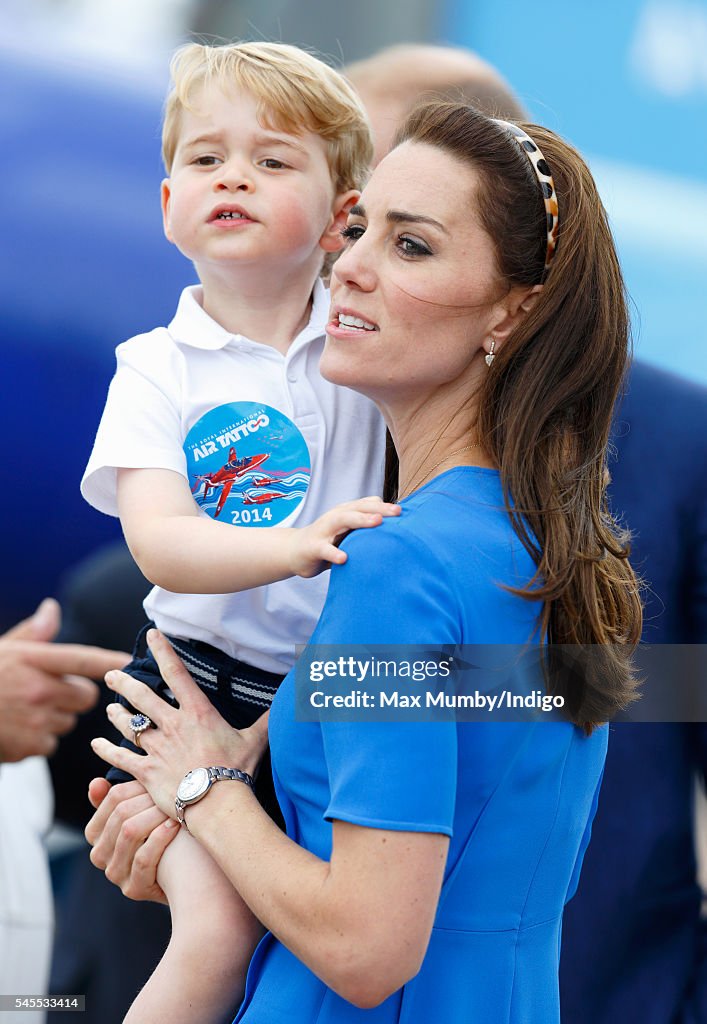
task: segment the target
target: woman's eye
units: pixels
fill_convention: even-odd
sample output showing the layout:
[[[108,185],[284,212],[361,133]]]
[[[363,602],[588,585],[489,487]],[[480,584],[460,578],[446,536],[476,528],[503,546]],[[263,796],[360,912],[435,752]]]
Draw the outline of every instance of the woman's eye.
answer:
[[[345,241],[350,242],[356,241],[363,235],[365,228],[359,224],[351,224],[342,229],[341,234]]]
[[[422,242],[407,236],[399,236],[397,242],[397,246],[399,250],[403,255],[408,256],[415,257],[431,255],[431,251],[427,245]]]

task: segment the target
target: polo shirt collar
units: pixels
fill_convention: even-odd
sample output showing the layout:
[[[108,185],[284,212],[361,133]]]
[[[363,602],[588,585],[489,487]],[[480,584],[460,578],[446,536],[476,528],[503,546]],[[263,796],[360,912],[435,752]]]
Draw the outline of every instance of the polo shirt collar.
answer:
[[[205,312],[202,305],[203,291],[201,285],[193,285],[185,288],[182,292],[175,315],[168,327],[169,333],[176,342],[195,348],[205,350],[221,350],[232,341],[254,343],[240,334],[232,334],[222,327]],[[323,335],[329,312],[329,294],[322,281],[319,277],[314,285],[312,307],[308,323],[293,341],[291,347],[298,343],[303,343]]]

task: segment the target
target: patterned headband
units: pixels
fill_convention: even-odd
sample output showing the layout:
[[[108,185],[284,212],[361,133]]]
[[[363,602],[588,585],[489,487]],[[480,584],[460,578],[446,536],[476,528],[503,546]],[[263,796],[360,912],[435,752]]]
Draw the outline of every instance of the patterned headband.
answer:
[[[495,119],[496,123],[508,129],[529,159],[539,181],[546,211],[547,225],[547,239],[545,265],[545,271],[547,271],[555,254],[557,245],[559,222],[558,203],[553,180],[549,166],[540,149],[527,133],[516,125],[507,121]]]

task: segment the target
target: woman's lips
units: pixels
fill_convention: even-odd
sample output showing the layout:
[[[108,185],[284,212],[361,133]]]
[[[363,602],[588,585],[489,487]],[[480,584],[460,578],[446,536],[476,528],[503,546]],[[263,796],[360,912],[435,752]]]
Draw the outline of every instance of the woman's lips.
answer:
[[[369,335],[379,331],[378,326],[372,322],[367,320],[356,312],[347,310],[337,310],[332,316],[327,328],[328,333],[336,337],[350,337],[354,335]]]
[[[376,325],[362,318],[352,314],[347,314],[340,312],[338,315],[338,322],[343,326],[348,326],[371,331],[376,329]]]

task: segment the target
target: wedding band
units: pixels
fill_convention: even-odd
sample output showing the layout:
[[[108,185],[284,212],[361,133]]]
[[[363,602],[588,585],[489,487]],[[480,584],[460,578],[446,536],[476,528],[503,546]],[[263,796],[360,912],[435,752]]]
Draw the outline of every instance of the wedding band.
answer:
[[[129,724],[133,734],[133,739],[134,745],[141,749],[140,736],[143,732],[152,727],[153,723],[149,717],[141,713],[137,713],[131,717]]]

